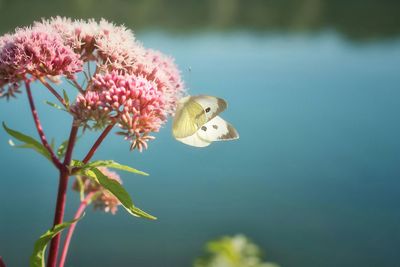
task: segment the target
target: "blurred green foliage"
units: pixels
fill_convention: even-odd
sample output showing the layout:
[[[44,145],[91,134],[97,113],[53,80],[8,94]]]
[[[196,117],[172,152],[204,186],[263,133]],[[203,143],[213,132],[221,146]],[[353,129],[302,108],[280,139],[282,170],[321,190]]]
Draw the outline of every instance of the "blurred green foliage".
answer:
[[[228,236],[209,242],[206,247],[207,255],[195,260],[194,267],[280,267],[273,263],[263,262],[261,256],[261,251],[259,247],[253,243],[244,235],[237,235],[230,237]]]
[[[0,0],[0,13],[2,20],[0,31],[4,33],[18,26],[31,24],[32,21],[45,17],[60,15],[76,18],[99,18],[103,17],[118,23],[122,23],[135,30],[145,30],[151,28],[180,32],[187,32],[203,30],[238,30],[299,32],[313,32],[325,29],[333,29],[352,39],[371,39],[393,37],[400,33],[400,1],[392,0],[280,0],[173,0],[164,1],[159,0],[10,0]]]

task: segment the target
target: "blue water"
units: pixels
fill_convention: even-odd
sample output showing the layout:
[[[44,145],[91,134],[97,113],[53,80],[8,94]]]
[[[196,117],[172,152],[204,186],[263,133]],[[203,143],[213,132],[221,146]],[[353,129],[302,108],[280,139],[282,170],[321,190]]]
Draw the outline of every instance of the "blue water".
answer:
[[[230,107],[221,115],[238,129],[242,139],[235,142],[217,143],[205,149],[195,149],[174,141],[170,134],[170,124],[166,125],[145,153],[129,152],[129,145],[118,136],[110,136],[96,155],[96,159],[112,159],[148,172],[150,178],[121,173],[125,185],[138,206],[160,218],[154,222],[133,218],[121,209],[115,216],[90,210],[78,226],[72,244],[68,266],[89,266],[188,267],[201,252],[205,241],[227,234],[244,233],[260,245],[269,261],[274,261],[285,267],[310,267],[399,266],[398,251],[400,244],[400,123],[400,40],[377,41],[364,43],[345,40],[333,32],[326,31],[315,35],[290,35],[243,33],[220,34],[200,33],[187,36],[168,35],[157,32],[139,34],[138,38],[147,46],[159,49],[174,56],[182,71],[191,94],[210,94],[226,98]],[[5,132],[0,132],[1,171],[0,204],[0,252],[9,266],[27,266],[35,239],[51,226],[57,183],[57,173],[46,161],[35,154],[10,147]],[[16,101],[0,102],[0,120],[7,122],[10,127],[35,135],[25,93]],[[34,91],[47,135],[54,136],[58,142],[66,138],[70,121],[67,115],[42,104],[44,89],[37,86]],[[94,134],[80,140],[75,157],[81,158],[93,142]],[[71,218],[78,204],[78,195],[69,191],[67,217]]]

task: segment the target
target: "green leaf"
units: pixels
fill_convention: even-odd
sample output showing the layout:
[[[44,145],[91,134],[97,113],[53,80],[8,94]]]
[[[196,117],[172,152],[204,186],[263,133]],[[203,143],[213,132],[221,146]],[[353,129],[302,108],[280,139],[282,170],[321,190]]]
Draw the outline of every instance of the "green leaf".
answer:
[[[133,202],[129,194],[119,182],[113,179],[111,179],[105,175],[99,170],[96,168],[86,171],[85,174],[90,178],[102,186],[106,189],[120,201],[123,206],[131,215],[148,219],[153,220],[157,219],[157,218],[149,214],[134,206]]]
[[[82,166],[82,170],[90,170],[94,168],[102,167],[106,167],[110,168],[117,169],[133,173],[146,176],[149,176],[149,174],[131,167],[129,166],[120,164],[112,160],[97,160],[99,161],[94,161]]]
[[[56,152],[57,155],[59,159],[63,158],[65,155],[67,147],[68,147],[69,139],[67,139],[61,143]],[[83,136],[81,135],[76,137],[75,144],[79,141],[78,140]]]
[[[76,160],[71,160],[71,166],[74,167],[81,167],[85,165],[82,161]]]
[[[60,158],[64,157],[66,150],[68,145],[69,139],[68,139],[61,143],[61,144],[58,148],[56,153],[59,159],[62,159]]]
[[[69,109],[70,103],[69,97],[68,96],[65,90],[63,90],[64,101],[65,101],[67,109]]]
[[[11,129],[7,127],[5,123],[3,121],[3,127],[7,133],[16,139],[22,142],[23,142],[23,144],[15,147],[22,148],[29,148],[34,150],[42,155],[51,161],[51,157],[50,154],[46,148],[39,142],[33,138],[20,132]],[[11,145],[14,142],[10,142]]]
[[[65,110],[65,109],[58,105],[54,103],[49,101],[45,101],[45,103],[52,107],[57,109],[60,110]]]
[[[56,225],[45,233],[36,241],[34,246],[34,250],[30,258],[30,267],[44,267],[45,263],[44,256],[47,245],[53,237],[63,230],[68,227],[72,224],[78,221],[83,218],[84,214],[82,216],[78,218],[68,222],[64,222],[60,224]]]

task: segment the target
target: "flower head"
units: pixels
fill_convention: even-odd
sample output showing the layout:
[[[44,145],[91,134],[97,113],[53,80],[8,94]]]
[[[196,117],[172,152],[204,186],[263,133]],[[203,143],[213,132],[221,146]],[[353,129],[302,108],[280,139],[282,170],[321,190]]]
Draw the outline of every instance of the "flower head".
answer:
[[[132,148],[138,148],[147,147],[146,141],[152,138],[148,136],[150,132],[157,132],[166,120],[166,114],[164,102],[164,96],[158,88],[156,83],[148,80],[142,76],[138,76],[134,74],[124,74],[115,71],[102,74],[97,74],[93,79],[92,85],[84,95],[80,94],[77,98],[76,103],[71,109],[77,121],[86,125],[92,123],[95,128],[101,128],[108,124],[115,123],[123,130],[119,133],[132,141]]]
[[[165,98],[166,108],[167,114],[172,115],[174,114],[177,102],[182,96],[184,92],[184,85],[182,80],[180,76],[180,72],[174,62],[173,58],[165,55],[158,51],[150,49],[147,49],[144,56],[143,60],[138,62],[136,71],[135,72],[140,74],[151,80],[153,80],[157,83],[158,87],[163,93]]]
[[[124,70],[128,71],[134,67],[142,58],[145,52],[145,50],[140,43],[136,41],[133,32],[127,29],[123,26],[116,26],[102,19],[99,24],[99,32],[95,39],[95,44],[97,48],[98,61],[102,64],[104,69],[111,70]]]
[[[120,201],[113,195],[107,190],[97,183],[94,182],[89,178],[85,176],[78,176],[76,180],[73,185],[73,189],[76,191],[83,191],[87,195],[89,194],[93,196],[92,201],[94,209],[98,209],[106,212],[110,212],[113,214],[115,214],[119,205],[121,205]],[[117,173],[112,171],[105,167],[99,167],[98,169],[107,177],[116,181],[122,183],[121,179]]]
[[[71,46],[75,52],[81,55],[82,60],[87,61],[95,61],[98,67],[104,70],[126,70],[131,69],[140,58],[144,55],[145,51],[141,44],[136,41],[133,32],[123,26],[118,26],[103,19],[98,22],[92,19],[87,21],[81,20],[72,20],[60,17],[56,17],[48,20],[44,20],[35,23],[35,28],[46,28],[57,31],[67,45]]]
[[[27,80],[46,79],[58,83],[64,78],[71,81],[80,92],[69,110],[75,118],[76,123],[92,129],[101,129],[109,125],[117,124],[122,130],[119,134],[131,141],[131,149],[137,148],[140,152],[147,147],[147,141],[154,139],[150,134],[158,131],[165,122],[168,115],[173,115],[178,101],[184,91],[184,86],[178,69],[171,58],[158,51],[146,49],[136,40],[132,31],[122,26],[115,25],[103,19],[98,22],[94,20],[73,20],[61,17],[57,17],[34,23],[32,27],[19,29],[13,34],[4,35],[0,40],[0,97],[12,97],[19,92],[20,83]],[[81,72],[86,80],[85,88],[78,84],[74,75]],[[96,69],[93,75],[90,71],[90,65],[96,65]]]
[[[82,70],[82,62],[72,48],[66,45],[57,33],[50,31],[44,31],[32,28],[24,28],[16,30],[14,34],[8,34],[0,38],[0,86],[10,85],[8,91],[15,92],[16,85],[18,84],[29,75],[34,78],[46,76],[54,76],[61,75],[69,77]]]

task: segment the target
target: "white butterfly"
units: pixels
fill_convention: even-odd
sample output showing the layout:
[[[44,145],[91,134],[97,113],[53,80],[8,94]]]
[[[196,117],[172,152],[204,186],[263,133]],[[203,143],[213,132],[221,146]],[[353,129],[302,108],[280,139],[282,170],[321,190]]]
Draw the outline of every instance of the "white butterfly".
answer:
[[[179,141],[188,145],[198,147],[204,147],[209,145],[215,141],[221,141],[238,139],[239,135],[235,128],[230,124],[217,115],[226,109],[227,105],[225,100],[212,96],[200,95],[198,96],[188,96],[181,99],[178,104],[175,116],[174,117],[172,129],[173,136]]]

